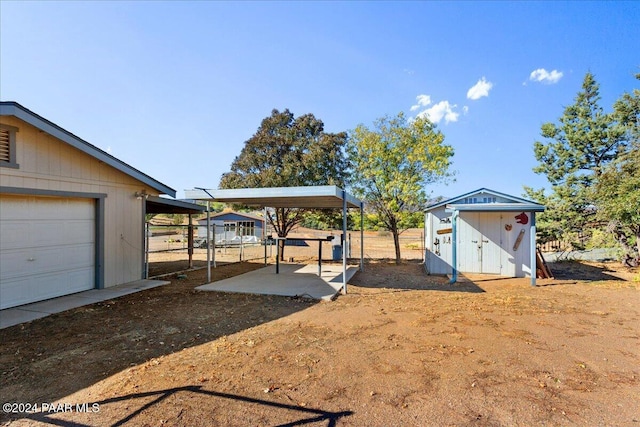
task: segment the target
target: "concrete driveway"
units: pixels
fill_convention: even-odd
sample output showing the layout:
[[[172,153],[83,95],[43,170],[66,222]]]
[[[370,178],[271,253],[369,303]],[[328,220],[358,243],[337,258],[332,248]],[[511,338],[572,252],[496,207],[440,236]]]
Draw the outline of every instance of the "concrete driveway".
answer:
[[[119,297],[170,283],[169,281],[163,280],[140,280],[103,289],[94,289],[16,307],[0,310],[0,329],[23,323],[75,308]]]

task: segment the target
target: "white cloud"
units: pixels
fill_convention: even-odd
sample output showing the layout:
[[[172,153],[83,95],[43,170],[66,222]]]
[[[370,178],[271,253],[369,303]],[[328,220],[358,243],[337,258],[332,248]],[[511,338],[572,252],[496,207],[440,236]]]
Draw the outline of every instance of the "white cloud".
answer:
[[[558,70],[553,70],[550,72],[543,68],[532,71],[528,80],[532,81],[539,82],[547,84],[553,84],[558,82],[563,76],[563,72],[557,71]]]
[[[463,106],[463,114],[466,115],[468,113],[469,109],[469,107],[467,106]]]
[[[431,104],[431,99],[429,95],[427,95],[421,94],[416,97],[417,102],[418,103],[412,106],[411,105],[410,111],[415,111],[423,107],[425,107]]]
[[[489,92],[493,86],[493,83],[489,82],[483,76],[475,85],[468,90],[467,94],[467,98],[472,100],[476,100],[489,95]]]
[[[440,122],[444,118],[446,123],[452,122],[456,122],[460,114],[453,110],[458,106],[454,104],[452,106],[449,102],[445,100],[440,102],[425,110],[419,113],[416,117],[424,117],[428,118],[431,122],[436,123]]]

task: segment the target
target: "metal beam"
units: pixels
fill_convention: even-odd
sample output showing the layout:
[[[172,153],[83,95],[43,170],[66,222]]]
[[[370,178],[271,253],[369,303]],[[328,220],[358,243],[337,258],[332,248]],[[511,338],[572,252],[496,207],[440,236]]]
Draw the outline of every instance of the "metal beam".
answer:
[[[212,200],[225,203],[264,207],[287,208],[341,208],[345,198],[349,208],[359,208],[361,201],[336,186],[303,186],[301,187],[280,187],[258,188],[228,189],[218,190],[199,188],[185,190],[186,198],[196,200]]]

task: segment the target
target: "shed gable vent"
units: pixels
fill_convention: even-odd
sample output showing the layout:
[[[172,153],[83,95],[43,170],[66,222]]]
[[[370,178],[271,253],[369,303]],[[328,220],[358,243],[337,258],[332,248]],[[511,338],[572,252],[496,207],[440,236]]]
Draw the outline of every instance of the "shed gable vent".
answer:
[[[11,153],[10,134],[9,130],[0,128],[0,162],[4,162],[7,163],[11,162]]]

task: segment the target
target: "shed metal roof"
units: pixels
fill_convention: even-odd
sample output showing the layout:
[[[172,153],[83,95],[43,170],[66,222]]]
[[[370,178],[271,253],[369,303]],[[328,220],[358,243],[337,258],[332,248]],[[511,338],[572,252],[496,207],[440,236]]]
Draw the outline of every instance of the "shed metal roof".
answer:
[[[480,189],[466,193],[462,195],[439,202],[431,205],[426,208],[427,212],[440,207],[445,206],[447,210],[470,211],[516,211],[541,212],[545,210],[544,206],[529,200],[499,192],[485,188]],[[509,202],[479,203],[455,203],[467,198],[482,193],[495,195],[494,196],[509,200]]]
[[[132,177],[158,191],[159,193],[168,195],[172,197],[176,197],[176,190],[156,180],[86,141],[26,108],[17,102],[9,101],[2,101],[0,104],[0,116],[13,116],[51,135],[81,151],[113,167],[123,173]]]
[[[343,208],[343,198],[347,203],[347,208],[360,208],[362,202],[337,186],[305,186],[303,187],[278,187],[258,188],[228,189],[218,190],[197,188],[185,191],[186,198],[200,200],[209,200],[226,203],[260,207],[285,208]]]
[[[446,210],[450,211],[455,210],[459,211],[478,212],[543,212],[546,208],[541,205],[533,203],[525,204],[527,203],[477,203],[473,204],[446,204]]]

